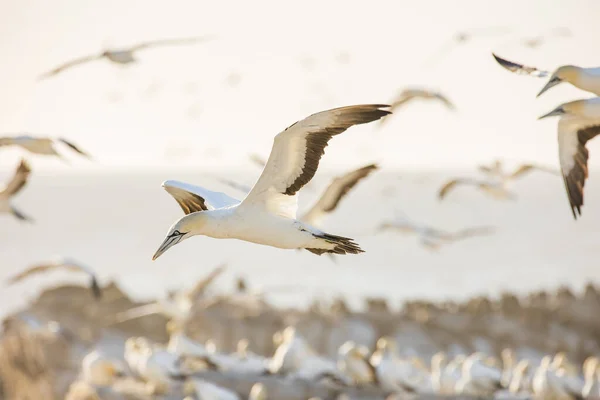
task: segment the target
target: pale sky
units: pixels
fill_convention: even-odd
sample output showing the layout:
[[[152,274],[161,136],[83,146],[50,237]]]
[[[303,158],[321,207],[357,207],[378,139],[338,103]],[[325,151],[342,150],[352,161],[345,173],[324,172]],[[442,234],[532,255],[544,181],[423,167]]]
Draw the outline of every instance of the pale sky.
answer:
[[[129,167],[137,168],[186,165],[243,167],[250,151],[267,157],[275,133],[313,112],[356,103],[389,102],[402,87],[422,85],[444,91],[458,106],[455,114],[434,103],[416,103],[399,112],[380,132],[375,125],[355,128],[332,141],[322,165],[327,169],[379,160],[384,166],[441,168],[448,166],[467,166],[497,157],[557,164],[556,120],[536,121],[537,117],[563,102],[592,96],[564,85],[552,90],[537,100],[535,96],[545,81],[511,74],[494,63],[491,51],[513,60],[550,69],[563,64],[600,66],[596,40],[600,35],[600,1],[469,1],[305,1],[297,3],[277,1],[155,1],[22,0],[0,2],[0,48],[3,57],[0,66],[0,132],[26,131],[69,138],[99,159],[93,164],[72,156],[72,165],[36,157],[33,165],[64,172]],[[148,40],[209,34],[218,37],[209,43],[147,50],[137,54],[141,62],[124,68],[101,60],[79,67],[38,83],[36,76],[61,63],[86,54]],[[427,67],[422,64],[458,30],[504,27],[509,33],[481,37],[448,53],[439,63]],[[557,27],[570,27],[573,37],[555,39],[536,49],[519,46],[519,38],[535,36]],[[21,152],[1,151],[0,165],[7,170],[13,167]],[[236,87],[229,86],[228,80],[240,79]],[[591,156],[592,167],[600,158]]]

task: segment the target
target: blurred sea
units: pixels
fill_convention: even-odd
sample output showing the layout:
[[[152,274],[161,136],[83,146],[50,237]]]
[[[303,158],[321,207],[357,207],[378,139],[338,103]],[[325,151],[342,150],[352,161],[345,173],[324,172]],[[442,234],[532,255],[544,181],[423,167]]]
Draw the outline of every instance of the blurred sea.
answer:
[[[246,277],[253,288],[264,288],[274,302],[283,305],[303,305],[316,295],[325,299],[344,294],[356,307],[363,296],[385,296],[397,307],[400,300],[412,298],[461,299],[476,294],[496,294],[503,290],[524,291],[568,285],[579,290],[587,280],[600,281],[599,255],[600,190],[595,171],[591,171],[582,218],[576,222],[572,219],[561,178],[540,172],[529,175],[516,183],[517,201],[499,202],[467,187],[459,188],[443,202],[437,202],[436,191],[446,178],[469,171],[451,170],[438,171],[392,170],[383,168],[357,186],[325,224],[326,231],[354,238],[365,249],[365,254],[337,257],[337,262],[305,252],[282,250],[238,241],[195,237],[171,249],[155,262],[150,260],[170,226],[181,214],[180,206],[159,186],[164,179],[177,179],[223,191],[240,198],[244,195],[222,185],[209,174],[193,174],[188,170],[155,170],[112,173],[54,174],[36,170],[27,188],[15,200],[15,205],[37,221],[33,225],[23,224],[8,216],[0,215],[0,281],[32,264],[57,255],[71,256],[95,269],[103,282],[114,280],[138,299],[160,296],[168,289],[188,287],[218,264],[226,262],[230,268],[216,283],[217,288],[228,290],[237,276]],[[384,219],[393,217],[397,210],[415,221],[450,230],[476,225],[491,225],[498,228],[493,236],[468,239],[433,252],[422,247],[416,237],[392,232],[375,234],[375,229]],[[76,274],[55,272],[30,279],[25,283],[0,290],[0,312],[4,314],[33,297],[40,288],[48,287],[60,280],[85,283],[86,279]],[[300,210],[307,208],[333,176],[334,170],[320,170],[308,189],[300,194]],[[218,175],[251,185],[261,172],[251,165],[247,171],[213,171]]]

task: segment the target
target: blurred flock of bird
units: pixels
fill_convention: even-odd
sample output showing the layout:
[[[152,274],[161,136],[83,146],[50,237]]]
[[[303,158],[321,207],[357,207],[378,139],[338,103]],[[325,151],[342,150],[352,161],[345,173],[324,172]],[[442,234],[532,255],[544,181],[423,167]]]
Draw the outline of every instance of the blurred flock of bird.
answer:
[[[316,354],[292,326],[286,328],[273,339],[278,348],[270,359],[254,354],[243,343],[236,354],[223,354],[188,337],[174,321],[184,317],[197,297],[192,293],[168,303],[132,310],[116,317],[120,321],[155,312],[166,314],[171,318],[169,343],[165,347],[142,337],[132,337],[125,341],[123,359],[114,359],[94,349],[82,359],[80,382],[72,387],[69,399],[102,398],[102,390],[109,390],[120,378],[133,377],[147,383],[147,392],[156,397],[167,395],[173,386],[183,381],[185,393],[198,399],[239,399],[241,395],[206,381],[190,378],[196,370],[208,369],[225,370],[260,376],[271,375],[298,380],[331,380],[342,387],[379,387],[392,398],[418,394],[459,394],[500,398],[578,399],[600,397],[600,369],[598,356],[591,356],[580,366],[569,361],[564,354],[546,355],[533,369],[527,360],[516,360],[507,348],[501,359],[478,352],[447,360],[444,354],[436,354],[428,364],[418,357],[400,357],[393,338],[381,337],[372,351],[349,340],[340,347],[338,358],[334,360]],[[241,200],[195,185],[174,180],[163,182],[162,186],[175,200],[185,214],[169,228],[153,259],[158,258],[173,246],[193,236],[202,235],[218,239],[236,239],[291,250],[306,250],[317,255],[325,254],[335,259],[339,255],[362,253],[363,249],[343,232],[333,234],[326,231],[326,218],[357,185],[380,168],[376,163],[359,166],[333,179],[309,210],[297,217],[297,198],[301,189],[314,190],[310,185],[330,140],[355,125],[377,123],[382,131],[395,112],[415,100],[439,102],[451,111],[459,108],[444,94],[422,87],[402,88],[391,103],[347,105],[313,114],[292,124],[276,136],[268,159],[249,153],[249,161],[263,169],[255,185],[221,179],[245,197]],[[584,188],[588,175],[586,143],[600,132],[600,96],[563,103],[539,118],[558,116],[559,169],[527,162],[508,171],[501,159],[474,168],[481,177],[452,177],[438,190],[437,197],[442,200],[461,187],[471,187],[498,201],[518,199],[510,184],[534,171],[562,176],[570,208],[575,219],[582,215]],[[91,155],[69,140],[22,133],[0,137],[0,149],[15,145],[27,152],[0,194],[0,211],[35,226],[35,216],[20,208],[16,196],[25,188],[32,170],[26,156],[63,157],[61,146],[93,161]],[[561,83],[568,83],[584,91],[600,95],[600,69],[563,65],[552,72],[507,60],[497,54],[489,54],[505,69],[516,74],[546,79],[538,96]],[[381,222],[378,231],[407,232],[418,236],[421,244],[430,250],[470,237],[494,234],[494,226],[478,226],[450,232],[415,222],[398,209],[395,218]],[[195,44],[219,38],[206,36],[148,42],[121,49],[111,49],[69,61],[41,75],[39,79],[48,79],[101,59],[123,66],[136,62],[136,52],[158,46]],[[88,274],[93,297],[102,298],[102,290],[92,269],[75,260],[62,258],[32,266],[9,279],[10,284],[22,281],[33,275],[57,269]],[[502,33],[492,29],[487,31],[460,32],[425,63],[437,62],[456,46],[468,43],[472,37]],[[569,29],[557,28],[534,37],[521,39],[520,44],[530,48],[540,47],[546,41],[570,37]],[[263,384],[256,384],[247,397],[255,400],[271,398]]]

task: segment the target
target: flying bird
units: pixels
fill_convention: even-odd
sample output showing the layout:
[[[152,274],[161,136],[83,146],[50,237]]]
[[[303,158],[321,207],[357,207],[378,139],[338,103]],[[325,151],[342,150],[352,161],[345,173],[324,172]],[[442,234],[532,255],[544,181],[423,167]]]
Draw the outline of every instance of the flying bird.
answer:
[[[346,254],[356,254],[364,251],[350,238],[328,234],[297,219],[297,194],[315,175],[325,148],[332,137],[342,133],[352,126],[377,120],[390,113],[388,105],[368,104],[343,107],[316,113],[290,126],[276,136],[269,158],[259,179],[242,202],[224,194],[176,181],[166,181],[162,185],[176,200],[186,215],[180,219],[170,228],[166,238],[153,257],[154,260],[173,246],[192,236],[203,235],[219,239],[232,238],[284,249],[294,249],[303,248],[317,255],[325,253]]]
[[[186,290],[170,291],[166,298],[160,298],[154,302],[140,306],[137,306],[116,314],[114,320],[110,324],[120,323],[131,320],[154,314],[161,314],[178,323],[186,320],[194,304],[198,303],[212,284],[226,269],[226,264],[221,264],[216,267],[206,276],[201,279],[191,288]]]
[[[90,280],[90,288],[94,297],[98,299],[102,297],[102,292],[95,274],[93,270],[86,266],[74,260],[65,258],[58,258],[49,262],[34,265],[7,280],[7,284],[13,284],[21,281],[30,276],[53,270],[65,270],[73,272],[82,272],[88,275]]]
[[[175,45],[199,43],[210,39],[212,37],[204,36],[196,37],[172,39],[167,39],[145,42],[127,48],[117,49],[109,49],[96,54],[81,57],[67,62],[41,75],[38,79],[45,79],[56,75],[75,66],[104,58],[116,64],[124,65],[136,62],[135,52],[153,47]]]
[[[22,213],[11,204],[12,197],[19,193],[27,183],[31,170],[27,162],[23,158],[19,164],[11,179],[0,192],[0,213],[9,213],[11,214],[20,220],[25,221],[32,221],[31,219]]]
[[[318,228],[322,227],[322,222],[325,216],[334,211],[338,206],[340,202],[360,181],[368,176],[379,167],[375,164],[370,164],[351,171],[341,176],[334,178],[313,206],[298,219],[303,222]]]
[[[60,158],[64,161],[67,160],[55,149],[55,144],[60,143],[67,146],[75,152],[89,159],[91,159],[90,155],[82,150],[71,142],[63,138],[34,137],[26,135],[19,135],[21,136],[7,137],[0,137],[0,147],[5,146],[19,146],[30,152],[35,154],[56,156]]]
[[[559,171],[550,168],[529,163],[525,163],[520,165],[511,172],[504,172],[502,161],[496,160],[492,165],[482,165],[478,167],[479,171],[486,175],[486,179],[470,178],[454,178],[444,184],[438,192],[438,198],[441,200],[445,198],[447,194],[458,186],[463,185],[473,186],[481,190],[492,197],[500,200],[515,199],[516,195],[508,190],[509,184],[515,180],[522,177],[531,172],[536,170],[558,175]]]
[[[558,68],[553,72],[519,64],[500,57],[492,53],[497,62],[506,69],[517,74],[533,76],[540,78],[550,77],[547,83],[538,94],[538,97],[549,89],[561,83],[566,82],[582,90],[590,92],[600,96],[600,67],[592,68],[586,68],[570,65],[565,65]]]
[[[449,110],[456,110],[455,106],[446,96],[439,92],[422,88],[408,88],[399,93],[395,100],[392,102],[390,110],[392,112],[396,111],[399,108],[416,99],[431,100],[435,100],[440,102],[446,106]],[[381,127],[388,118],[383,118],[380,123]]]
[[[564,182],[574,219],[581,215],[581,207],[583,206],[585,182],[588,176],[588,161],[589,153],[586,147],[586,143],[600,133],[600,96],[591,99],[579,100],[565,103],[539,118],[540,119],[559,115],[558,130],[559,158]]]
[[[469,238],[473,237],[490,235],[496,230],[492,227],[484,226],[472,227],[452,232],[445,231],[408,220],[406,217],[396,217],[395,220],[383,222],[378,228],[378,231],[387,231],[391,230],[404,233],[416,234],[420,239],[422,245],[431,250],[438,250],[442,245],[449,244]]]

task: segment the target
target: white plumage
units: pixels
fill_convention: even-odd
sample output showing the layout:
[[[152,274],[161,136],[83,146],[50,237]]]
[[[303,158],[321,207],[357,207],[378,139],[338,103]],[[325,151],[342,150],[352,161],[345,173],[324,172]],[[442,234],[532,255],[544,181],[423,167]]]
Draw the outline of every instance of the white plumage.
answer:
[[[560,116],[558,128],[559,159],[567,193],[574,218],[581,214],[581,208],[583,204],[585,183],[588,176],[588,160],[589,154],[585,144],[600,133],[600,96],[586,100],[579,100],[563,104],[550,112],[540,117],[540,119],[552,116]]]
[[[306,249],[318,255],[325,253],[356,254],[363,251],[352,239],[328,234],[296,219],[298,191],[312,179],[329,140],[354,125],[371,122],[389,114],[385,105],[356,105],[329,110],[314,114],[292,125],[276,136],[270,156],[260,177],[245,199],[241,202],[226,195],[174,181],[167,181],[162,185],[176,200],[186,214],[171,227],[166,238],[153,257],[157,258],[172,246],[194,235],[203,235],[221,239],[232,238],[284,249]]]

